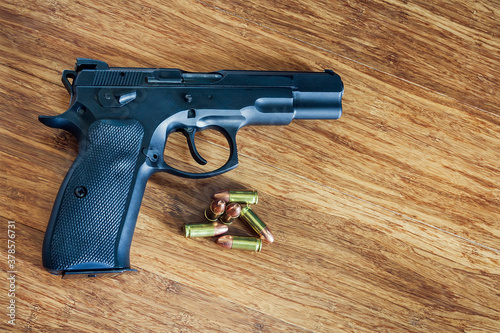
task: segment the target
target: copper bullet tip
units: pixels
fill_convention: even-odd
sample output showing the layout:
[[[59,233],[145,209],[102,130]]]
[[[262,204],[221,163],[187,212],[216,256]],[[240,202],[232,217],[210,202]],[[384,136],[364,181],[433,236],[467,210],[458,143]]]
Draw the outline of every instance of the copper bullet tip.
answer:
[[[271,232],[268,227],[267,227],[260,231],[261,239],[269,243],[273,243],[274,241],[274,237],[272,233]]]
[[[205,217],[210,221],[216,221],[224,212],[226,207],[226,203],[222,200],[213,200],[210,205],[205,211]]]
[[[225,248],[232,249],[233,239],[231,235],[224,235],[226,236],[222,236],[217,239],[217,244]]]
[[[221,199],[212,201],[210,208],[213,213],[217,215],[219,215],[223,214],[226,208],[226,202],[223,200],[219,200]]]
[[[223,223],[228,225],[232,223],[235,219],[239,217],[241,213],[241,206],[237,203],[231,203],[227,205],[225,213],[220,217],[220,221]]]
[[[212,199],[215,200],[221,200],[227,203],[228,201],[229,203],[229,190],[220,190],[213,194]]]
[[[226,214],[230,216],[232,218],[236,218],[240,216],[241,212],[241,205],[240,205],[237,203],[229,203],[231,204],[227,205],[226,212]]]
[[[224,224],[219,223],[215,223],[213,224],[214,228],[214,236],[217,236],[226,233],[228,230],[228,226]]]

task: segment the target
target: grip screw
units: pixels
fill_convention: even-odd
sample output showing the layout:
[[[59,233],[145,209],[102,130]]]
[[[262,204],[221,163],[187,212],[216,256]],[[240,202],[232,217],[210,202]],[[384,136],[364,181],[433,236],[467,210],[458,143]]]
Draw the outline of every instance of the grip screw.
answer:
[[[83,116],[86,110],[84,107],[78,107],[77,112],[77,113],[79,116]]]
[[[79,186],[74,189],[74,193],[78,198],[82,198],[86,196],[87,192],[87,190],[86,188],[82,186]]]

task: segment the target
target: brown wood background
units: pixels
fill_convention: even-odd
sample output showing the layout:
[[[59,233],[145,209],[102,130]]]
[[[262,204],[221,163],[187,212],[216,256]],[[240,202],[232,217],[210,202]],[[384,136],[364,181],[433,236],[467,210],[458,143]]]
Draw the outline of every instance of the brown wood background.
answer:
[[[0,328],[7,330],[42,332],[208,332],[500,332],[500,105],[499,90],[500,58],[500,3],[496,1],[463,1],[385,0],[369,1],[159,0],[131,1],[7,0],[0,3],[0,219],[4,227],[0,232],[3,276],[7,276],[7,221],[16,221],[16,327],[7,324],[8,282],[3,278],[0,287]],[[77,142],[69,134],[43,126],[37,119],[38,115],[56,115],[67,109],[69,98],[60,80],[62,69],[72,69],[77,56],[106,60],[111,66],[180,68],[192,71],[231,69],[320,71],[330,67],[342,76],[345,86],[342,119],[335,121],[295,121],[287,127],[255,127],[242,129],[238,136],[240,167],[226,174],[205,180],[185,180],[165,174],[154,175],[148,183],[131,248],[131,263],[140,272],[106,279],[62,280],[44,271],[41,261],[42,240],[58,187],[77,153]],[[275,244],[265,245],[261,254],[221,249],[210,239],[185,239],[179,230],[185,222],[199,222],[212,193],[220,188],[250,188],[260,191],[260,202],[254,209],[276,235]],[[213,133],[202,133],[200,146],[212,159],[221,160],[227,152]],[[183,137],[173,136],[170,151],[174,160],[189,159]],[[234,232],[247,235],[251,232],[235,223]]]

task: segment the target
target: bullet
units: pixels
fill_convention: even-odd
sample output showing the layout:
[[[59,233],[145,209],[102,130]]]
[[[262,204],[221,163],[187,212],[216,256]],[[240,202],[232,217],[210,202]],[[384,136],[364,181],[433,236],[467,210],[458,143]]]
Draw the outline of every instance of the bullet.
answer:
[[[229,226],[215,222],[214,223],[196,224],[188,224],[184,225],[185,237],[189,238],[194,237],[208,237],[220,235],[228,231],[228,227]]]
[[[235,202],[248,204],[250,205],[258,203],[258,192],[251,190],[220,190],[213,195],[212,199],[220,199],[226,202]]]
[[[217,239],[217,244],[223,247],[230,249],[238,249],[251,251],[260,252],[262,248],[262,240],[258,238],[250,237],[243,237],[227,235],[223,235]]]
[[[222,200],[213,200],[210,205],[205,211],[205,217],[210,221],[215,222],[224,212],[226,208],[226,203]]]
[[[240,218],[248,224],[256,233],[260,235],[262,239],[271,244],[274,240],[274,236],[264,222],[260,220],[260,218],[253,211],[249,206],[244,206],[241,211]]]
[[[234,220],[240,216],[241,210],[241,206],[237,203],[229,203],[227,206],[226,210],[219,220],[223,223],[227,225],[230,225]]]

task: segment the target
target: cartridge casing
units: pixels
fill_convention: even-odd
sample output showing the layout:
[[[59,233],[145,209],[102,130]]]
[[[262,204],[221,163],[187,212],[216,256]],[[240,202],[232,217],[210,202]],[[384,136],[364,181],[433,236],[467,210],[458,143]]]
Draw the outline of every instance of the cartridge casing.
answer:
[[[254,205],[258,203],[258,192],[253,190],[220,190],[213,195],[213,199],[221,199],[227,202],[234,202],[247,204]]]
[[[241,211],[240,218],[250,226],[255,232],[261,236],[261,238],[271,244],[274,240],[274,236],[266,225],[249,206],[244,206]]]
[[[260,252],[262,248],[262,240],[258,238],[252,237],[243,237],[237,236],[225,235],[218,238],[217,243],[221,246],[230,249],[237,249],[251,251]]]
[[[196,237],[210,237],[220,235],[228,231],[228,226],[220,223],[210,223],[198,224],[194,223],[192,224],[188,224],[184,225],[185,237],[189,238]]]

